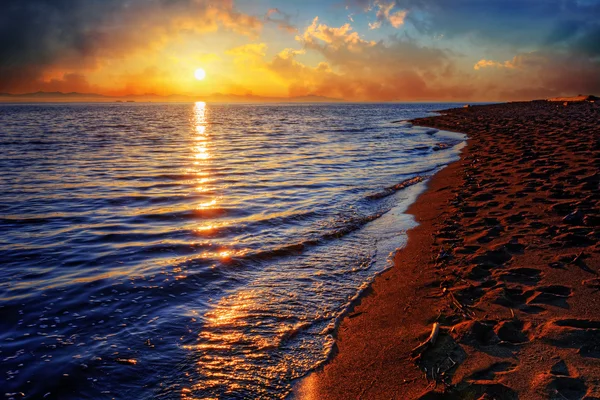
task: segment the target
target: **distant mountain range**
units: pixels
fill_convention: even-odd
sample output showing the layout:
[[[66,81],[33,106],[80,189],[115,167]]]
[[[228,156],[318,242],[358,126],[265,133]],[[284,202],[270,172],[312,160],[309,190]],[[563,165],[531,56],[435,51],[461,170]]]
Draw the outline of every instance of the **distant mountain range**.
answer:
[[[68,93],[58,92],[43,92],[19,94],[0,93],[0,102],[194,102],[198,101],[211,102],[239,103],[258,102],[340,102],[345,100],[314,95],[290,97],[267,97],[252,95],[240,95],[216,93],[207,96],[173,95],[163,96],[152,93],[137,95],[111,96],[93,93],[84,93],[72,92]]]

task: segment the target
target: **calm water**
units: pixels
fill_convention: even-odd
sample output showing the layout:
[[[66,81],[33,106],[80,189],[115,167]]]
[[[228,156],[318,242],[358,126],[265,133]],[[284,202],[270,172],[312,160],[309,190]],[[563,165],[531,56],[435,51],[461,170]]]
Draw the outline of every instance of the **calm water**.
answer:
[[[429,111],[452,106],[447,104],[216,105],[186,104],[0,105],[0,391],[8,397],[25,398],[94,399],[269,398],[286,396],[294,380],[328,358],[338,318],[370,280],[389,265],[388,255],[405,241],[404,233],[414,222],[403,211],[424,188],[424,183],[392,187],[413,177],[427,177],[456,157],[463,137],[392,121],[427,115]]]

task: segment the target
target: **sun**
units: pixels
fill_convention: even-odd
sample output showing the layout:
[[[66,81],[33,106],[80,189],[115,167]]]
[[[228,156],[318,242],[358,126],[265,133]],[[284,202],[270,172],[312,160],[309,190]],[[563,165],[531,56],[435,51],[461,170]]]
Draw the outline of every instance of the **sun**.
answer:
[[[194,75],[197,80],[201,80],[205,79],[206,75],[205,69],[199,68],[195,70]]]

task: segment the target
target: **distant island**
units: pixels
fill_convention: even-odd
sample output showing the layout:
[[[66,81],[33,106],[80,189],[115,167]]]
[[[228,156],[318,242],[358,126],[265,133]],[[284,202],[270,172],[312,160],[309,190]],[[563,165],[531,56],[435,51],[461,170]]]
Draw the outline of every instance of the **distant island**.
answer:
[[[242,103],[246,103],[250,102],[255,103],[278,103],[287,102],[291,103],[312,102],[343,102],[343,99],[332,98],[323,96],[312,95],[289,97],[270,97],[258,96],[250,94],[246,95],[242,95],[215,93],[205,96],[181,95],[176,94],[164,96],[151,93],[136,95],[110,96],[94,93],[84,93],[72,92],[68,93],[58,92],[47,92],[39,91],[39,92],[19,94],[4,93],[0,93],[0,102],[121,102],[194,102],[198,101],[213,102]]]

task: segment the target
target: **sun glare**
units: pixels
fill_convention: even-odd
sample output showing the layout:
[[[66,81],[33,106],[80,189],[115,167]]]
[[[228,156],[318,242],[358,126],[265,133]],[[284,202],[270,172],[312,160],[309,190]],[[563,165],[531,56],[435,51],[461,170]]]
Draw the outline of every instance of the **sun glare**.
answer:
[[[201,80],[205,79],[206,75],[206,74],[204,70],[205,69],[200,68],[196,69],[194,75],[197,80]]]

